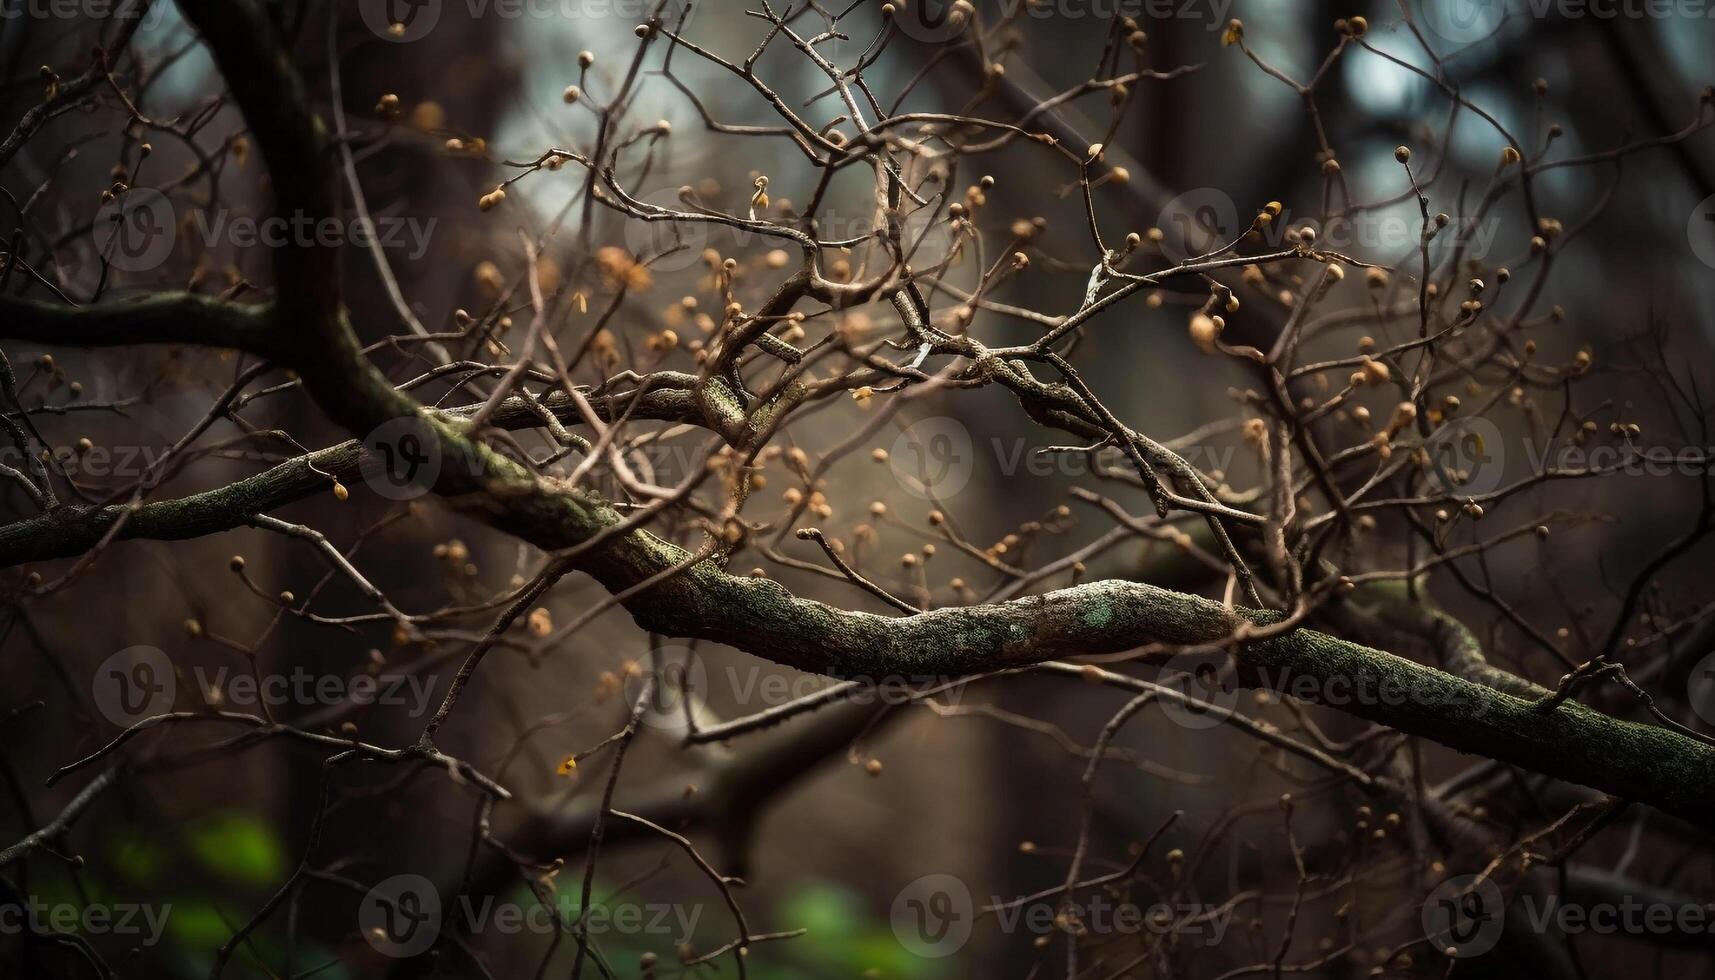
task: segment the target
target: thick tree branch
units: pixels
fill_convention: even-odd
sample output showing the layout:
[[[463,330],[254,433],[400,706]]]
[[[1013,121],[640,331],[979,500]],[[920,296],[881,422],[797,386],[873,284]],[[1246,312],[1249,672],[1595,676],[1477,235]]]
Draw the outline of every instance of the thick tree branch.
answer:
[[[81,307],[0,296],[0,332],[5,338],[59,346],[92,348],[167,343],[229,348],[280,361],[289,360],[290,347],[268,307],[245,306],[193,293],[177,292]]]

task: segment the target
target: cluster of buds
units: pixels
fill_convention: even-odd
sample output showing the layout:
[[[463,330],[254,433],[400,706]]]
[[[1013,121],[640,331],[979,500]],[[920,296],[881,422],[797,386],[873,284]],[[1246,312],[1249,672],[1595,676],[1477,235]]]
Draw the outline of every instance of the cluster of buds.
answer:
[[[1335,31],[1342,36],[1357,38],[1365,36],[1369,28],[1367,18],[1361,15],[1337,19],[1334,24]]]

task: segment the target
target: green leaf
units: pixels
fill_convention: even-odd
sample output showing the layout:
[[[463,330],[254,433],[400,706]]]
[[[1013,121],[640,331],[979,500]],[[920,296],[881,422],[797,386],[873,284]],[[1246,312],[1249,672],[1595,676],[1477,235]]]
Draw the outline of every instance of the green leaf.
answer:
[[[239,812],[212,816],[199,821],[189,830],[187,837],[191,851],[209,871],[230,882],[257,885],[277,884],[286,876],[288,863],[283,848],[269,826],[253,816]]]

